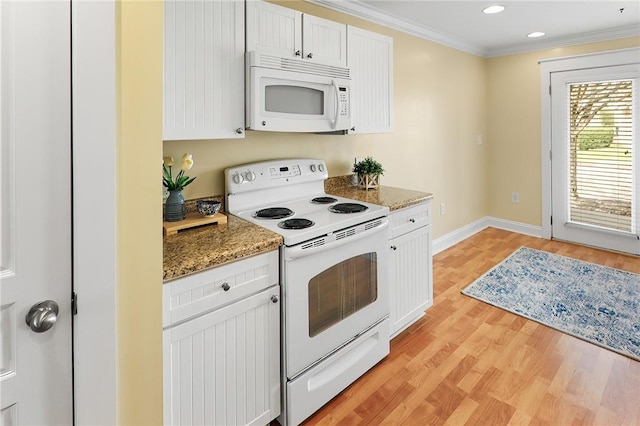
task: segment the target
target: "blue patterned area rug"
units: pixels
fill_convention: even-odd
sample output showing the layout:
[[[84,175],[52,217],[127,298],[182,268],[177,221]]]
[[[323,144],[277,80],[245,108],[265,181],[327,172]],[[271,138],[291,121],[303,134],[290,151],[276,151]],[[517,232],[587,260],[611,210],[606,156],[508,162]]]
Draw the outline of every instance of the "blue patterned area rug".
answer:
[[[525,247],[521,247],[504,260],[463,290],[462,293],[497,307],[530,319],[640,361],[640,275]]]

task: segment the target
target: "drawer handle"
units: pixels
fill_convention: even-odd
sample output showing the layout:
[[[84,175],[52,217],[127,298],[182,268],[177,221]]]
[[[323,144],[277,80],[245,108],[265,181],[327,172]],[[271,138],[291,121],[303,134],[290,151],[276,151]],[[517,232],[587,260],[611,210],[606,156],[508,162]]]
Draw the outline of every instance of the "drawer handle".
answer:
[[[271,298],[271,300],[274,304],[278,302],[278,300],[279,300],[277,295],[272,295]]]
[[[222,284],[222,288],[225,292],[229,290],[230,289],[230,285],[226,282]]]
[[[410,218],[409,220],[411,223],[415,223],[415,219],[414,218]]]
[[[396,249],[397,251],[397,246],[393,246],[393,244],[390,248],[395,251]]]

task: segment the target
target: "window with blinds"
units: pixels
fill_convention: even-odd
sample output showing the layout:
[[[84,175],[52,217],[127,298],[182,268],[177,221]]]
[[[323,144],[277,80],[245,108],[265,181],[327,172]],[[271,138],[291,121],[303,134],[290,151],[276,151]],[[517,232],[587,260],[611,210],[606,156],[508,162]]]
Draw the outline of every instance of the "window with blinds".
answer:
[[[570,84],[569,93],[570,165],[569,169],[570,179],[569,221],[633,233],[637,232],[633,221],[636,204],[634,193],[635,182],[632,150],[634,142],[633,125],[634,114],[632,97],[634,80],[620,80]]]

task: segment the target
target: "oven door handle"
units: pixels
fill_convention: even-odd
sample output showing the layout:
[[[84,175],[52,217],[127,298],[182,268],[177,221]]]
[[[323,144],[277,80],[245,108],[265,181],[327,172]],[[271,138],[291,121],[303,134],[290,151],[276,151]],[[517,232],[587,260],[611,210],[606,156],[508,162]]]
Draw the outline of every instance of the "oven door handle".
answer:
[[[336,232],[330,235],[305,242],[292,247],[286,247],[284,251],[285,255],[285,260],[291,260],[319,253],[355,242],[363,238],[371,236],[384,231],[388,228],[388,220],[386,217],[381,218],[381,224],[374,228],[366,230],[338,240],[335,239]],[[331,241],[316,245],[314,242],[318,242],[323,239],[330,239]],[[366,224],[356,225],[359,226],[363,226]],[[385,239],[385,243],[389,239]]]

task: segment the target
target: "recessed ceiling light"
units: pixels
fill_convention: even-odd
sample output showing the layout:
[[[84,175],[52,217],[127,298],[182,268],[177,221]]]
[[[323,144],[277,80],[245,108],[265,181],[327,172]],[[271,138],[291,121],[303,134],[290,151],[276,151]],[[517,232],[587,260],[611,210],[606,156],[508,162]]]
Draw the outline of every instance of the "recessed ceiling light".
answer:
[[[536,38],[544,36],[546,34],[543,32],[533,32],[529,34],[528,33],[527,37],[532,38]]]
[[[493,5],[488,7],[487,7],[482,10],[484,14],[492,14],[499,13],[505,10],[505,6],[499,5]]]

